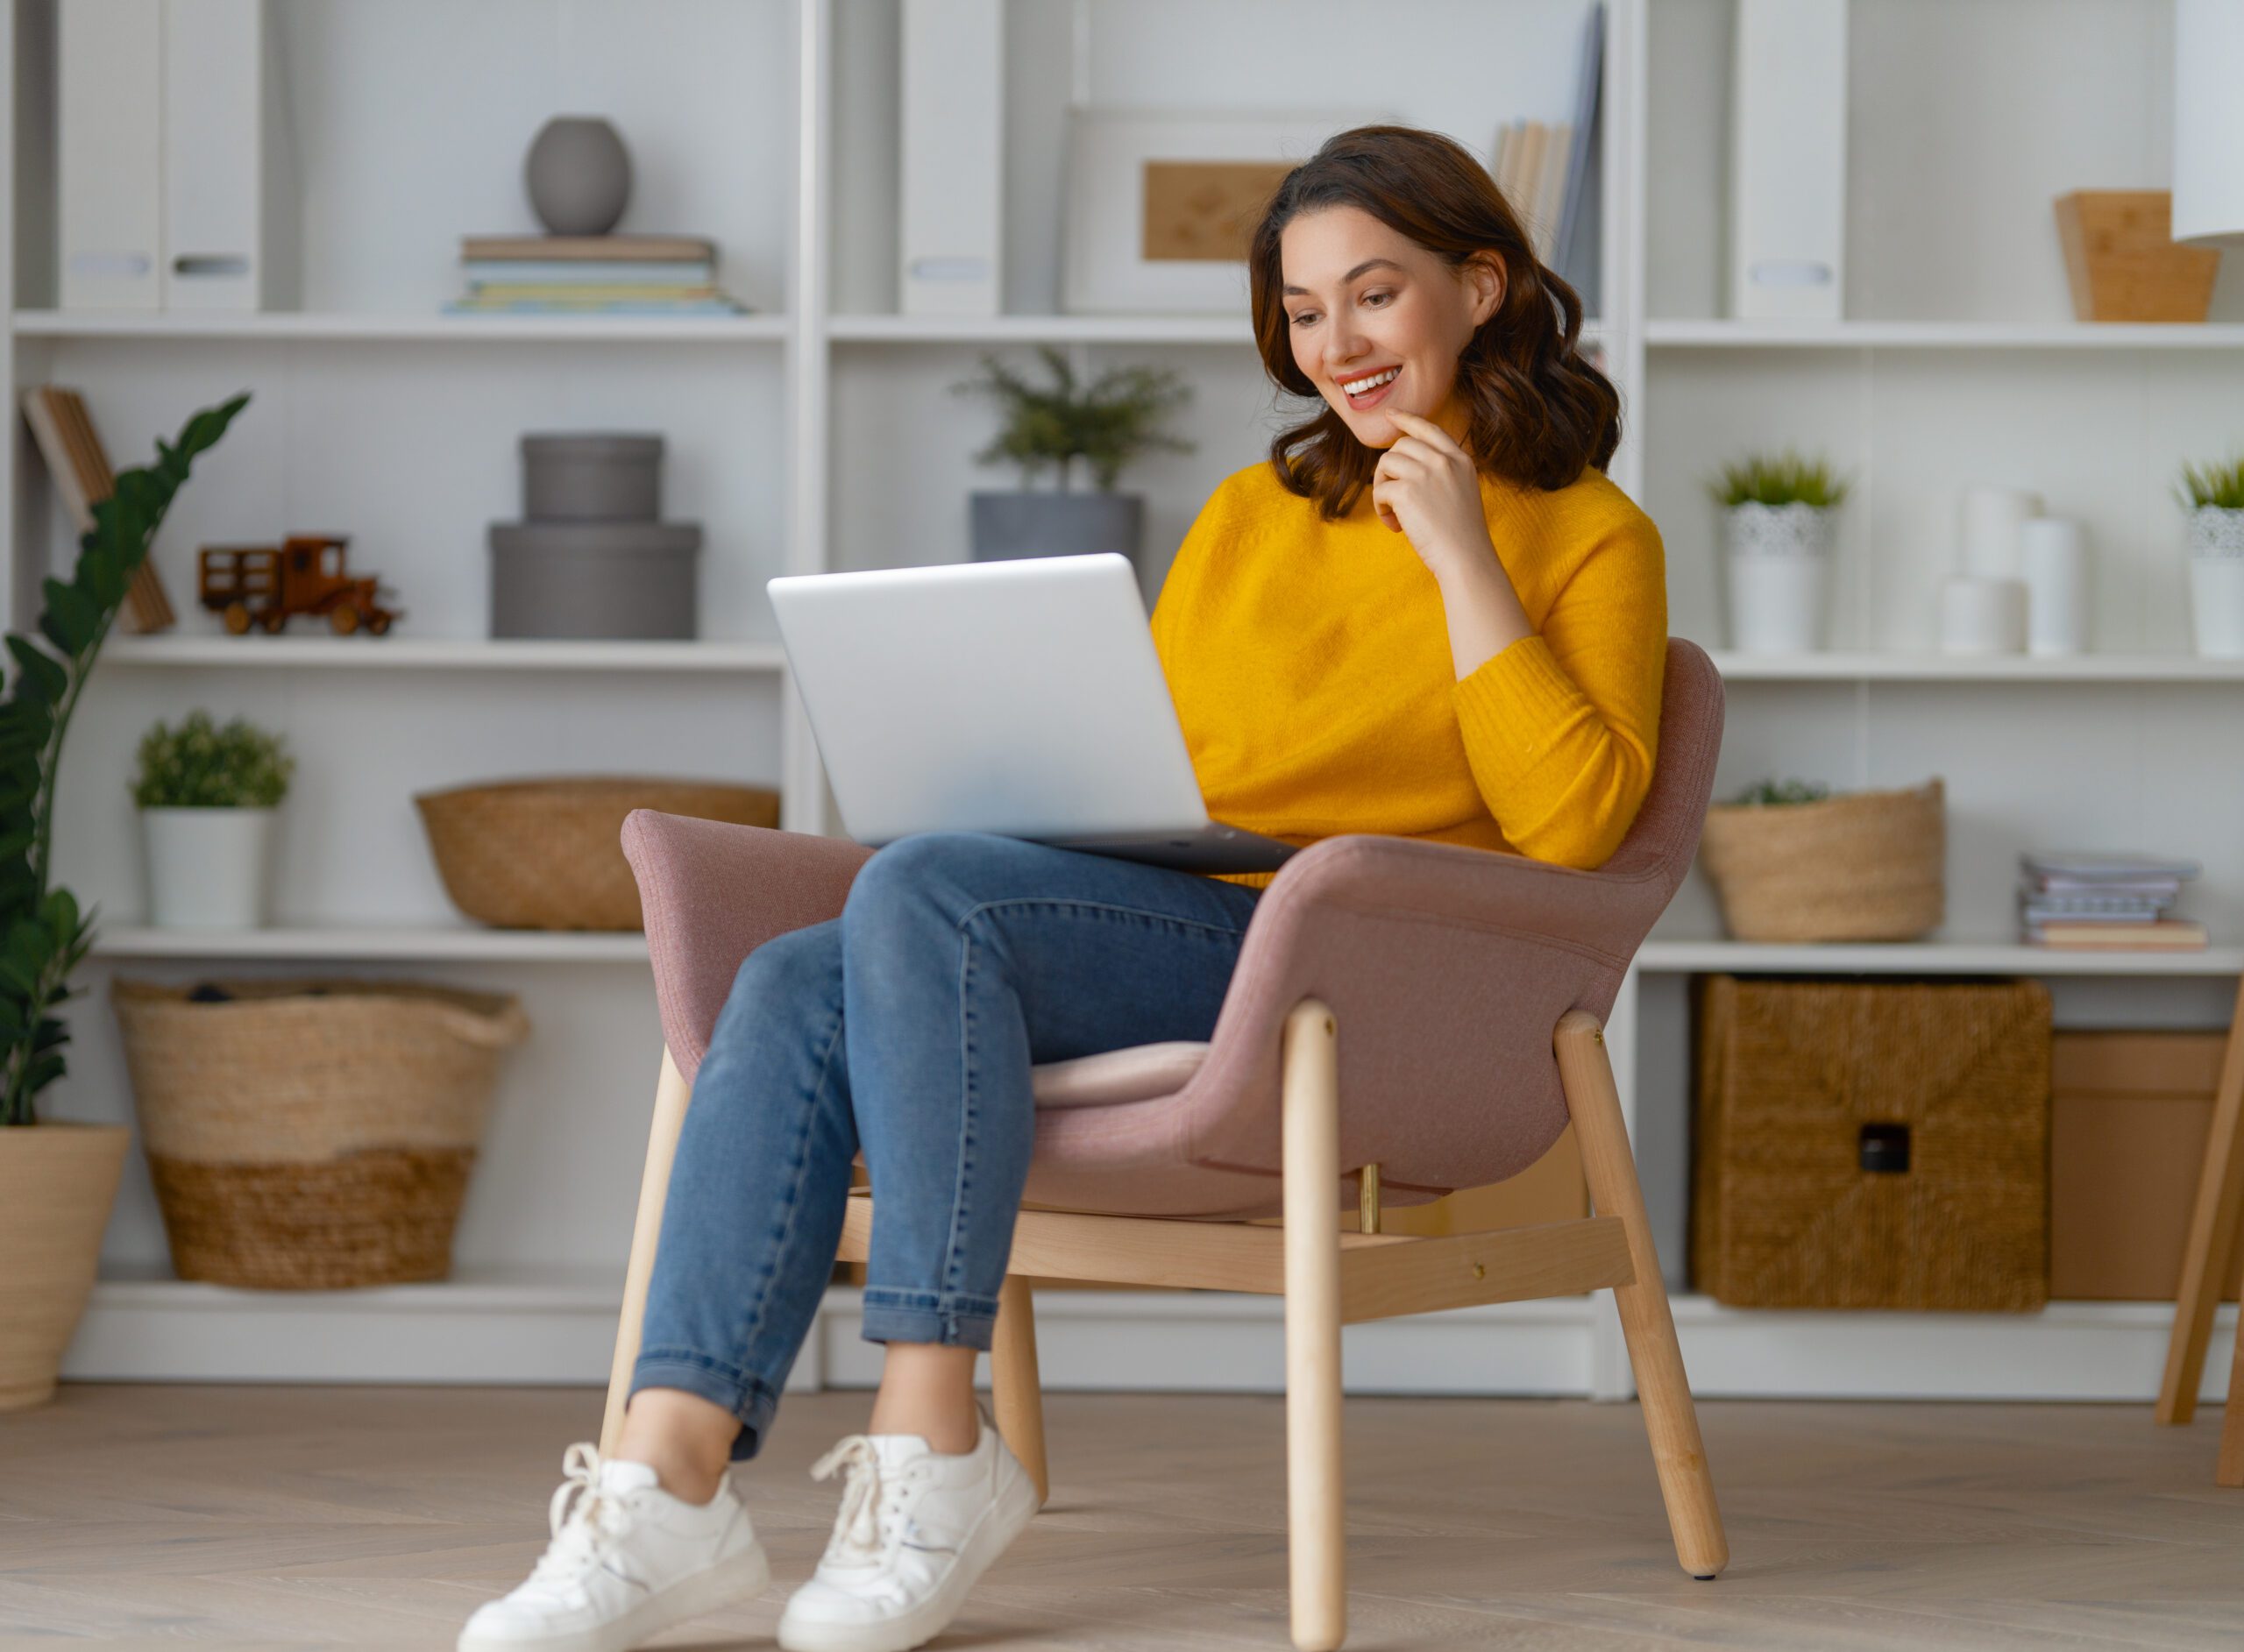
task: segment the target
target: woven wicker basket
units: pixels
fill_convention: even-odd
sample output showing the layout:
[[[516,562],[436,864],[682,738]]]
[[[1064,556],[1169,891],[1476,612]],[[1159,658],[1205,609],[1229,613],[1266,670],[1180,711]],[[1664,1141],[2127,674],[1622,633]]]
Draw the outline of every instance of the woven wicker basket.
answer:
[[[2048,1140],[2051,1036],[2049,993],[2037,982],[1857,982],[1745,978],[1717,974],[1697,978],[1698,1044],[1691,1252],[1694,1286],[1722,1302],[1742,1306],[2029,1311],[2043,1306],[2048,1292]]]
[[[415,796],[441,878],[451,900],[465,915],[494,926],[537,929],[628,931],[644,927],[636,883],[619,842],[623,820],[636,808],[744,825],[777,827],[779,817],[779,794],[770,788],[647,777],[600,776],[526,780],[472,786]]]
[[[504,1053],[529,1031],[517,997],[408,982],[312,979],[216,982],[188,989],[119,978],[111,986],[142,1137],[179,1277],[272,1288],[331,1288],[444,1278],[450,1271],[451,1238]],[[231,998],[197,1002],[213,986]]]
[[[1725,927],[1733,939],[1758,941],[1860,941],[1914,939],[1939,926],[1944,916],[1944,788],[1941,776],[1914,789],[1864,791],[1814,802],[1776,805],[1722,805],[1708,808],[1701,837],[1701,859],[1719,895]]]

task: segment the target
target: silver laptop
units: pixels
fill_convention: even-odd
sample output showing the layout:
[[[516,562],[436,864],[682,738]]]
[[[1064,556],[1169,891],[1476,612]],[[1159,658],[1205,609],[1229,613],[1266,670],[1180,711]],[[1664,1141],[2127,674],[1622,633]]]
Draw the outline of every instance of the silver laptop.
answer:
[[[1124,556],[1104,553],[770,578],[767,585],[789,660],[848,832],[868,847],[933,829],[983,831],[1197,872],[1237,872],[1274,869],[1296,846],[1209,820],[1151,634],[1133,567]]]

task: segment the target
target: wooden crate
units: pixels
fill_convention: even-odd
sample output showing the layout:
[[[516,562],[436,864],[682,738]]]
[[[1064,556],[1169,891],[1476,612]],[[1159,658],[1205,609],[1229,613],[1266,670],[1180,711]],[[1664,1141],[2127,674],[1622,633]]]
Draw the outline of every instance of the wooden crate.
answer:
[[[2055,207],[2076,316],[2078,321],[2203,323],[2206,317],[2220,259],[2219,251],[2178,245],[2170,235],[2170,192],[2082,190],[2057,197]]]
[[[2042,1307],[2048,1294],[2048,1136],[2051,1014],[2047,989],[2036,982],[1838,982],[1708,975],[1694,979],[1698,1036],[1692,1248],[1695,1287],[1722,1301],[1742,1306],[2025,1311]]]

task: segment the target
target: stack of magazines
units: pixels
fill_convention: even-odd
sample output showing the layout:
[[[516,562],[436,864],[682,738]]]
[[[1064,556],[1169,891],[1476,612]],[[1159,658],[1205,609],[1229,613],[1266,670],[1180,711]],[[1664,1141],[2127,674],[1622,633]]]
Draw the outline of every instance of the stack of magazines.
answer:
[[[699,238],[642,235],[563,236],[464,236],[461,252],[467,294],[444,305],[446,313],[543,313],[689,315],[741,313],[745,308],[715,286],[715,245]]]
[[[2051,851],[2022,853],[2019,896],[2022,940],[2052,947],[2159,950],[2205,948],[2208,937],[2202,923],[2169,916],[2183,882],[2201,871],[2197,861],[2123,853]]]

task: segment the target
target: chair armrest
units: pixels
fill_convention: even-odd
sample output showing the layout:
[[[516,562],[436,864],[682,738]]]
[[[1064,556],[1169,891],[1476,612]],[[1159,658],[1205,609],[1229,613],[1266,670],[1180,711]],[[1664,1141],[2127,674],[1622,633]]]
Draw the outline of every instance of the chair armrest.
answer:
[[[1559,1018],[1573,1008],[1607,1017],[1634,952],[1673,891],[1672,868],[1586,871],[1488,850],[1367,833],[1324,839],[1288,859],[1257,904],[1204,1064],[1183,1095],[1191,1159],[1276,1173],[1275,1144],[1262,1107],[1239,1099],[1275,1095],[1285,1016],[1303,997],[1319,998],[1338,1021],[1343,1168],[1376,1160],[1397,1190],[1479,1186],[1516,1174],[1547,1151],[1567,1121],[1552,1041]]]
[[[665,1041],[681,1072],[691,1082],[742,962],[754,950],[773,937],[839,916],[856,873],[875,851],[842,839],[713,821],[637,808],[626,816],[620,840],[637,880]]]

